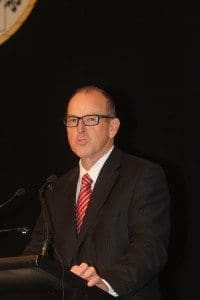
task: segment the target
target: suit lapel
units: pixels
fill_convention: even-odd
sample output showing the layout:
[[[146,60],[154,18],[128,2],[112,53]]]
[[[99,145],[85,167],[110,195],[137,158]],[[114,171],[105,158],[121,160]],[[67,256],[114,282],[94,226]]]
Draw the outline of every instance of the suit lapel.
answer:
[[[120,164],[121,151],[118,149],[114,149],[107,161],[105,163],[101,171],[95,184],[91,199],[88,206],[85,218],[78,236],[75,248],[75,254],[85,237],[87,233],[95,224],[97,220],[100,215],[104,205],[115,183],[116,184],[119,173],[118,171]]]
[[[68,203],[68,207],[66,216],[67,230],[68,236],[71,236],[72,238],[76,237],[76,221],[75,216],[76,202],[75,204],[76,191],[78,176],[79,172],[77,171],[71,179],[70,183],[68,187],[67,195]]]
[[[62,212],[60,215],[60,220],[57,222],[61,224],[62,228],[59,228],[59,230],[58,234],[63,242],[62,243],[62,255],[65,261],[65,264],[70,266],[77,237],[76,230],[75,205],[75,199],[77,183],[78,178],[79,174],[79,168],[76,168],[72,175],[69,177],[63,186],[60,192],[60,207],[58,208],[60,212]],[[63,233],[65,236],[64,240],[63,238]]]

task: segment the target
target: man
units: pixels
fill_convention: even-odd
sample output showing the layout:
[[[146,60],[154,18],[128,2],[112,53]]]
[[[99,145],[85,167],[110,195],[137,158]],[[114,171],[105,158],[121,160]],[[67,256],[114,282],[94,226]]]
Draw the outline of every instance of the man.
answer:
[[[65,120],[66,131],[69,144],[73,152],[80,158],[79,166],[70,171],[59,179],[55,185],[53,191],[47,191],[46,197],[52,216],[54,231],[54,248],[66,267],[74,273],[87,281],[88,287],[97,286],[107,292],[122,299],[140,300],[144,299],[153,300],[159,299],[158,276],[160,271],[166,263],[169,232],[169,198],[167,186],[163,171],[158,165],[143,159],[124,153],[114,145],[114,138],[119,130],[120,122],[115,113],[115,107],[112,99],[105,91],[93,86],[87,86],[76,91],[67,104]],[[32,249],[36,248],[34,241],[39,234],[37,225],[30,245]],[[82,177],[87,178],[87,187],[82,187],[84,181]]]

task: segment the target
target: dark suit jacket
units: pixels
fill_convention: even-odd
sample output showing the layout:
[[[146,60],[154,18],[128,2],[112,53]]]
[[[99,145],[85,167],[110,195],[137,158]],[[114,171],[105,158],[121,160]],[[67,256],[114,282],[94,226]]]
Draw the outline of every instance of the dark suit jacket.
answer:
[[[76,234],[75,213],[75,201],[76,187],[79,174],[79,167],[73,169],[59,179],[54,186],[52,191],[48,190],[45,195],[51,214],[53,222],[54,244],[60,257],[67,268],[85,261],[96,268],[101,277],[108,281],[115,291],[120,295],[120,299],[149,300],[159,300],[158,275],[166,262],[169,233],[169,196],[165,176],[162,169],[158,165],[143,159],[124,153],[115,147],[109,158],[105,163],[97,179],[82,227],[79,235]],[[37,252],[44,237],[40,219],[33,233],[31,242],[26,251]]]

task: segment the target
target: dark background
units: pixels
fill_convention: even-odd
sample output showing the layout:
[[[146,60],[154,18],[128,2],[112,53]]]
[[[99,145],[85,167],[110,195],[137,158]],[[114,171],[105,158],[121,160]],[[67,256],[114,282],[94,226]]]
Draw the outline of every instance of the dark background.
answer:
[[[27,192],[25,196],[0,210],[0,224],[2,229],[23,226],[33,227],[40,208],[38,201],[38,190],[50,174],[61,175],[72,167],[76,160],[65,142],[65,134],[62,121],[64,114],[65,100],[73,88],[88,84],[96,84],[102,87],[109,87],[116,97],[122,124],[116,143],[124,150],[159,163],[163,166],[168,180],[171,197],[171,208],[172,224],[168,263],[161,275],[161,284],[163,299],[194,299],[195,291],[198,299],[198,277],[195,277],[195,270],[198,270],[197,259],[199,249],[197,245],[198,239],[199,223],[198,219],[199,199],[198,187],[199,183],[198,168],[199,157],[198,132],[199,113],[197,107],[200,95],[199,76],[200,63],[199,46],[200,19],[197,7],[191,1],[184,5],[182,1],[149,1],[145,3],[141,1],[98,1],[94,0],[74,1],[69,0],[59,1],[39,0],[30,16],[16,34],[0,47],[0,96],[1,100],[0,137],[0,203],[5,202],[20,187],[24,187]],[[0,235],[0,256],[12,256],[19,255],[28,241],[14,233]]]

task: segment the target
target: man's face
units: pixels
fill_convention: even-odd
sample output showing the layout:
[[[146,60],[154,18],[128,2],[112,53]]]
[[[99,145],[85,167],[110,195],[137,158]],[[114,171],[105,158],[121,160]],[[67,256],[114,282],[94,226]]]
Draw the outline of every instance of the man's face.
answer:
[[[101,118],[98,125],[92,126],[85,126],[80,118],[80,120],[77,127],[67,127],[67,135],[70,146],[72,150],[77,156],[81,158],[82,163],[84,167],[90,168],[97,160],[109,150],[113,144],[113,139],[117,132],[119,127],[119,121],[117,118],[111,119]],[[81,117],[87,115],[95,114],[104,115],[108,115],[107,102],[106,98],[100,93],[96,91],[82,91],[75,95],[70,101],[68,105],[67,112],[67,116],[74,116]]]

